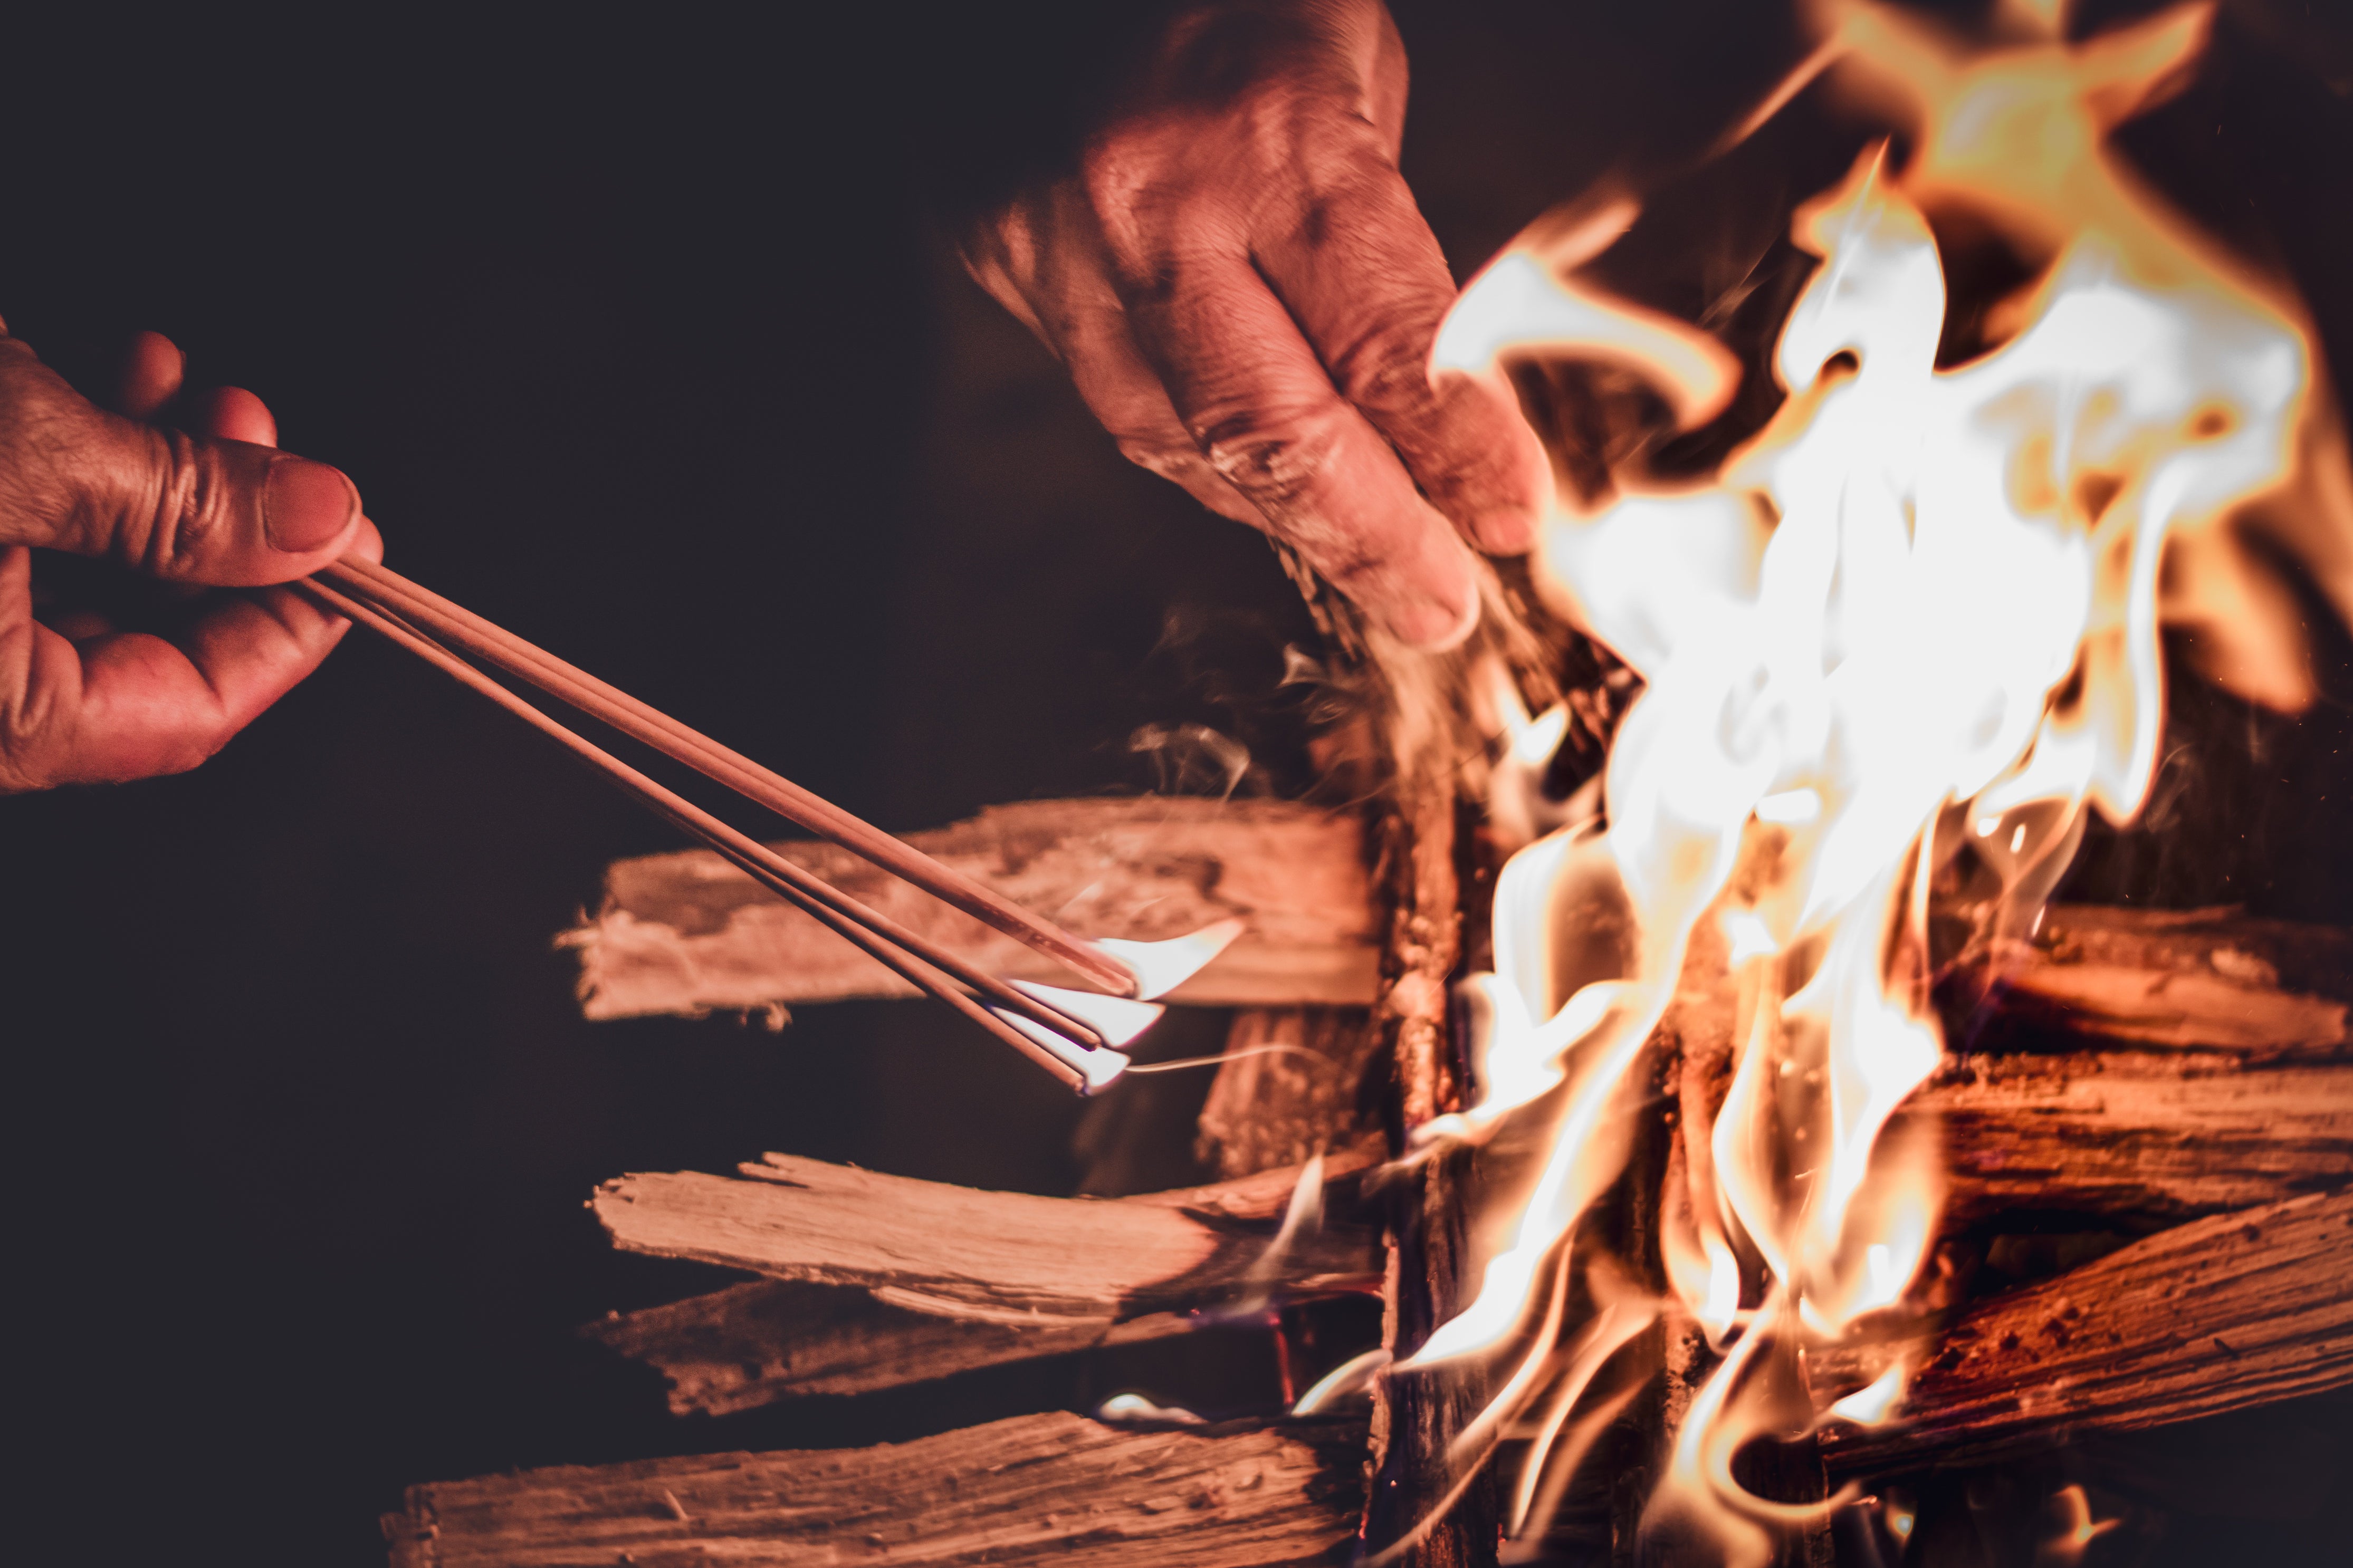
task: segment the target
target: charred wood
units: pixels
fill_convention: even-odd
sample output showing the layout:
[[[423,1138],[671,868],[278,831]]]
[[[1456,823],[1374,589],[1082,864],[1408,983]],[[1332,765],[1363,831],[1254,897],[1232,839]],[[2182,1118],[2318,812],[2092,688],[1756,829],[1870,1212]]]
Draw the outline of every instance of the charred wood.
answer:
[[[1115,1428],[1065,1413],[1022,1416],[902,1444],[851,1450],[729,1453],[594,1467],[563,1467],[410,1488],[404,1509],[382,1521],[394,1568],[570,1568],[574,1565],[697,1568],[718,1560],[752,1568],[814,1568],[867,1557],[899,1563],[1097,1564],[1120,1568],[1244,1568],[1318,1562],[1353,1537],[1363,1496],[1361,1426],[1349,1422],[1165,1429]]]
[[[2079,1430],[2152,1427],[2328,1391],[2353,1383],[2353,1192],[2337,1191],[2198,1220],[2155,1235],[2050,1280],[1963,1309],[1949,1322],[1905,1340],[1814,1355],[1810,1368],[1817,1396],[1826,1403],[1862,1385],[1898,1356],[1916,1370],[1896,1423],[1875,1430],[1833,1424],[1820,1437],[1833,1472],[1881,1472],[1932,1459],[1940,1463],[2000,1458]]]

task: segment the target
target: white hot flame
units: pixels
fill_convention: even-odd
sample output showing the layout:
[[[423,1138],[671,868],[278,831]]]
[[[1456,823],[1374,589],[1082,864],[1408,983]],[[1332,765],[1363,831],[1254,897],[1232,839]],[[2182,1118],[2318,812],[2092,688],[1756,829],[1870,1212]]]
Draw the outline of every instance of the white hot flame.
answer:
[[[2162,624],[2216,625],[2217,607],[2276,605],[2239,531],[2256,502],[2353,493],[2298,307],[2168,211],[2104,145],[2110,129],[2158,97],[2202,46],[2207,12],[2194,6],[2076,43],[2063,39],[2063,4],[2012,0],[2010,43],[1980,48],[1867,0],[1818,0],[1824,41],[1806,67],[1909,135],[1902,162],[1879,144],[1793,218],[1792,239],[1820,263],[1785,322],[1771,365],[1785,401],[1708,482],[1668,486],[1629,472],[1596,504],[1564,493],[1546,526],[1538,585],[1645,682],[1620,725],[1603,773],[1607,826],[1556,830],[1512,856],[1496,884],[1493,973],[1466,982],[1478,1101],[1415,1131],[1419,1149],[1534,1121],[1545,1156],[1469,1303],[1407,1363],[1501,1352],[1558,1314],[1577,1223],[1622,1171],[1637,1060],[1679,994],[1736,998],[1730,1079],[1719,1105],[1686,1101],[1662,1246],[1677,1306],[1725,1357],[1699,1390],[1656,1505],[1712,1529],[1728,1563],[1762,1561],[1771,1526],[1800,1516],[1742,1489],[1731,1460],[1749,1438],[1789,1427],[1770,1369],[1903,1302],[1934,1240],[1941,1180],[1933,1148],[1881,1135],[1944,1051],[1929,995],[1931,900],[1965,895],[2027,930],[2078,840],[2086,807],[2124,822],[2148,791],[2163,714]],[[1440,336],[1434,362],[1488,375],[1505,359],[1601,359],[1642,374],[1685,426],[1725,408],[1738,380],[1730,354],[1694,327],[1613,300],[1562,272],[1595,252],[1525,242],[1474,279]],[[1939,365],[1949,301],[1931,213],[1962,216],[2044,261],[2031,283],[1991,307],[1992,345],[1963,363]],[[2289,707],[2311,695],[2291,618],[2229,616],[2212,673],[2245,694]],[[2353,605],[2353,518],[2316,500],[2284,535],[2338,606]],[[1491,1423],[1534,1405],[1556,1435],[1585,1389],[1521,1352]],[[1887,1420],[1904,1394],[1900,1364],[1831,1407],[1839,1420]],[[1550,1438],[1531,1457],[1514,1522],[1541,1533],[1535,1477]],[[1498,703],[1515,741],[1529,722],[1512,697]]]

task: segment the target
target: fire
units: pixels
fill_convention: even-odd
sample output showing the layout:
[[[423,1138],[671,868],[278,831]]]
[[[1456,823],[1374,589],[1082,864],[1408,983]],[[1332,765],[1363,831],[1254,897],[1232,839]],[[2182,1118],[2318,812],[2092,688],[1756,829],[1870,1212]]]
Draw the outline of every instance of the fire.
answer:
[[[1845,179],[1796,213],[1791,237],[1820,263],[1785,322],[1772,364],[1786,401],[1707,483],[1673,486],[1626,472],[1599,504],[1564,493],[1547,527],[1538,580],[1645,682],[1611,744],[1601,817],[1554,828],[1507,862],[1494,894],[1494,971],[1465,982],[1480,1099],[1418,1131],[1420,1148],[1536,1126],[1545,1153],[1468,1306],[1406,1364],[1511,1352],[1474,1438],[1533,1428],[1510,1525],[1535,1538],[1584,1438],[1598,1365],[1662,1313],[1695,1324],[1722,1358],[1694,1395],[1652,1512],[1711,1531],[1728,1562],[1763,1562],[1773,1528],[1809,1514],[1747,1491],[1732,1461],[1754,1439],[1799,1436],[1816,1418],[1788,1394],[1804,1354],[1902,1305],[1935,1239],[1940,1176],[1933,1148],[1882,1146],[1881,1130],[1940,1062],[1945,1042],[1929,998],[1931,898],[1994,906],[2003,931],[2026,931],[2074,851],[2087,806],[2119,823],[2137,812],[2154,772],[2164,700],[2161,625],[2200,626],[2211,676],[2284,709],[2313,696],[2296,620],[2249,533],[2268,529],[2340,608],[2353,605],[2344,451],[2296,303],[2171,213],[2105,144],[2107,132],[2178,84],[2205,41],[2203,6],[2069,42],[2063,6],[2014,0],[2000,16],[2006,42],[1980,47],[1879,4],[1825,5],[1810,73],[1884,116],[1905,142],[1866,147]],[[1480,374],[1505,358],[1601,357],[1641,371],[1687,427],[1723,410],[1737,378],[1730,355],[1704,333],[1564,278],[1630,221],[1621,207],[1561,238],[1512,249],[1465,290],[1434,357]],[[1635,1065],[1680,991],[1735,996],[1734,1069],[1719,1108],[1690,1097],[1662,1215],[1667,1300],[1618,1284],[1577,1227],[1625,1167]],[[1932,216],[1992,230],[2031,266],[2032,281],[1994,307],[1991,345],[1944,366],[1947,287]],[[1889,1364],[1826,1417],[1869,1424],[1900,1418],[1905,1368]],[[1552,1330],[1577,1282],[1596,1312],[1567,1345]],[[1515,755],[1538,731],[1508,691],[1500,700]]]

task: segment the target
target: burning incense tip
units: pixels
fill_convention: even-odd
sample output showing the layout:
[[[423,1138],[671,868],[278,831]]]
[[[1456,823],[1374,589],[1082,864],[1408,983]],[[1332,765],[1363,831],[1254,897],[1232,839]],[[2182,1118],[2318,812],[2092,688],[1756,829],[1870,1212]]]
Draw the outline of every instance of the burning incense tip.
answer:
[[[1166,1008],[1157,1005],[1015,980],[1017,988],[1093,1027],[1106,1043],[1104,1048],[1087,1048],[1027,1017],[992,1006],[990,1011],[1082,1074],[1086,1080],[1081,1093],[1090,1095],[1114,1081],[1127,1070],[1132,1058],[1115,1047],[1132,1043],[1163,1016]]]
[[[1242,933],[1246,923],[1239,918],[1229,918],[1179,938],[1152,943],[1113,939],[1099,939],[1088,944],[1130,968],[1136,976],[1135,999],[1147,1001],[1161,996],[1184,983],[1213,961]]]

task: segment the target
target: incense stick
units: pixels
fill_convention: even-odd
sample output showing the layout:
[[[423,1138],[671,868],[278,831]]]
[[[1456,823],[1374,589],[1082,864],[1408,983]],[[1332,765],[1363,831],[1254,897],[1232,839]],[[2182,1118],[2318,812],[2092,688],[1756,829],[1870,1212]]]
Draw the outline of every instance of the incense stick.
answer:
[[[315,574],[348,594],[425,630],[711,777],[801,826],[869,860],[1081,974],[1092,984],[1120,996],[1135,994],[1137,979],[1125,966],[1065,931],[698,731],[453,603],[375,563],[348,557]]]
[[[405,619],[314,580],[302,585],[327,605],[408,650],[532,725],[607,780],[691,834],[916,986],[941,1000],[1074,1089],[1084,1093],[1092,1080],[1075,1058],[1104,1042],[1094,1027],[972,965],[843,893],[569,730],[486,676]],[[1061,1038],[1071,1058],[1025,1034],[990,1010],[994,1005],[1031,1019]],[[990,997],[985,1005],[965,988],[968,986]]]

